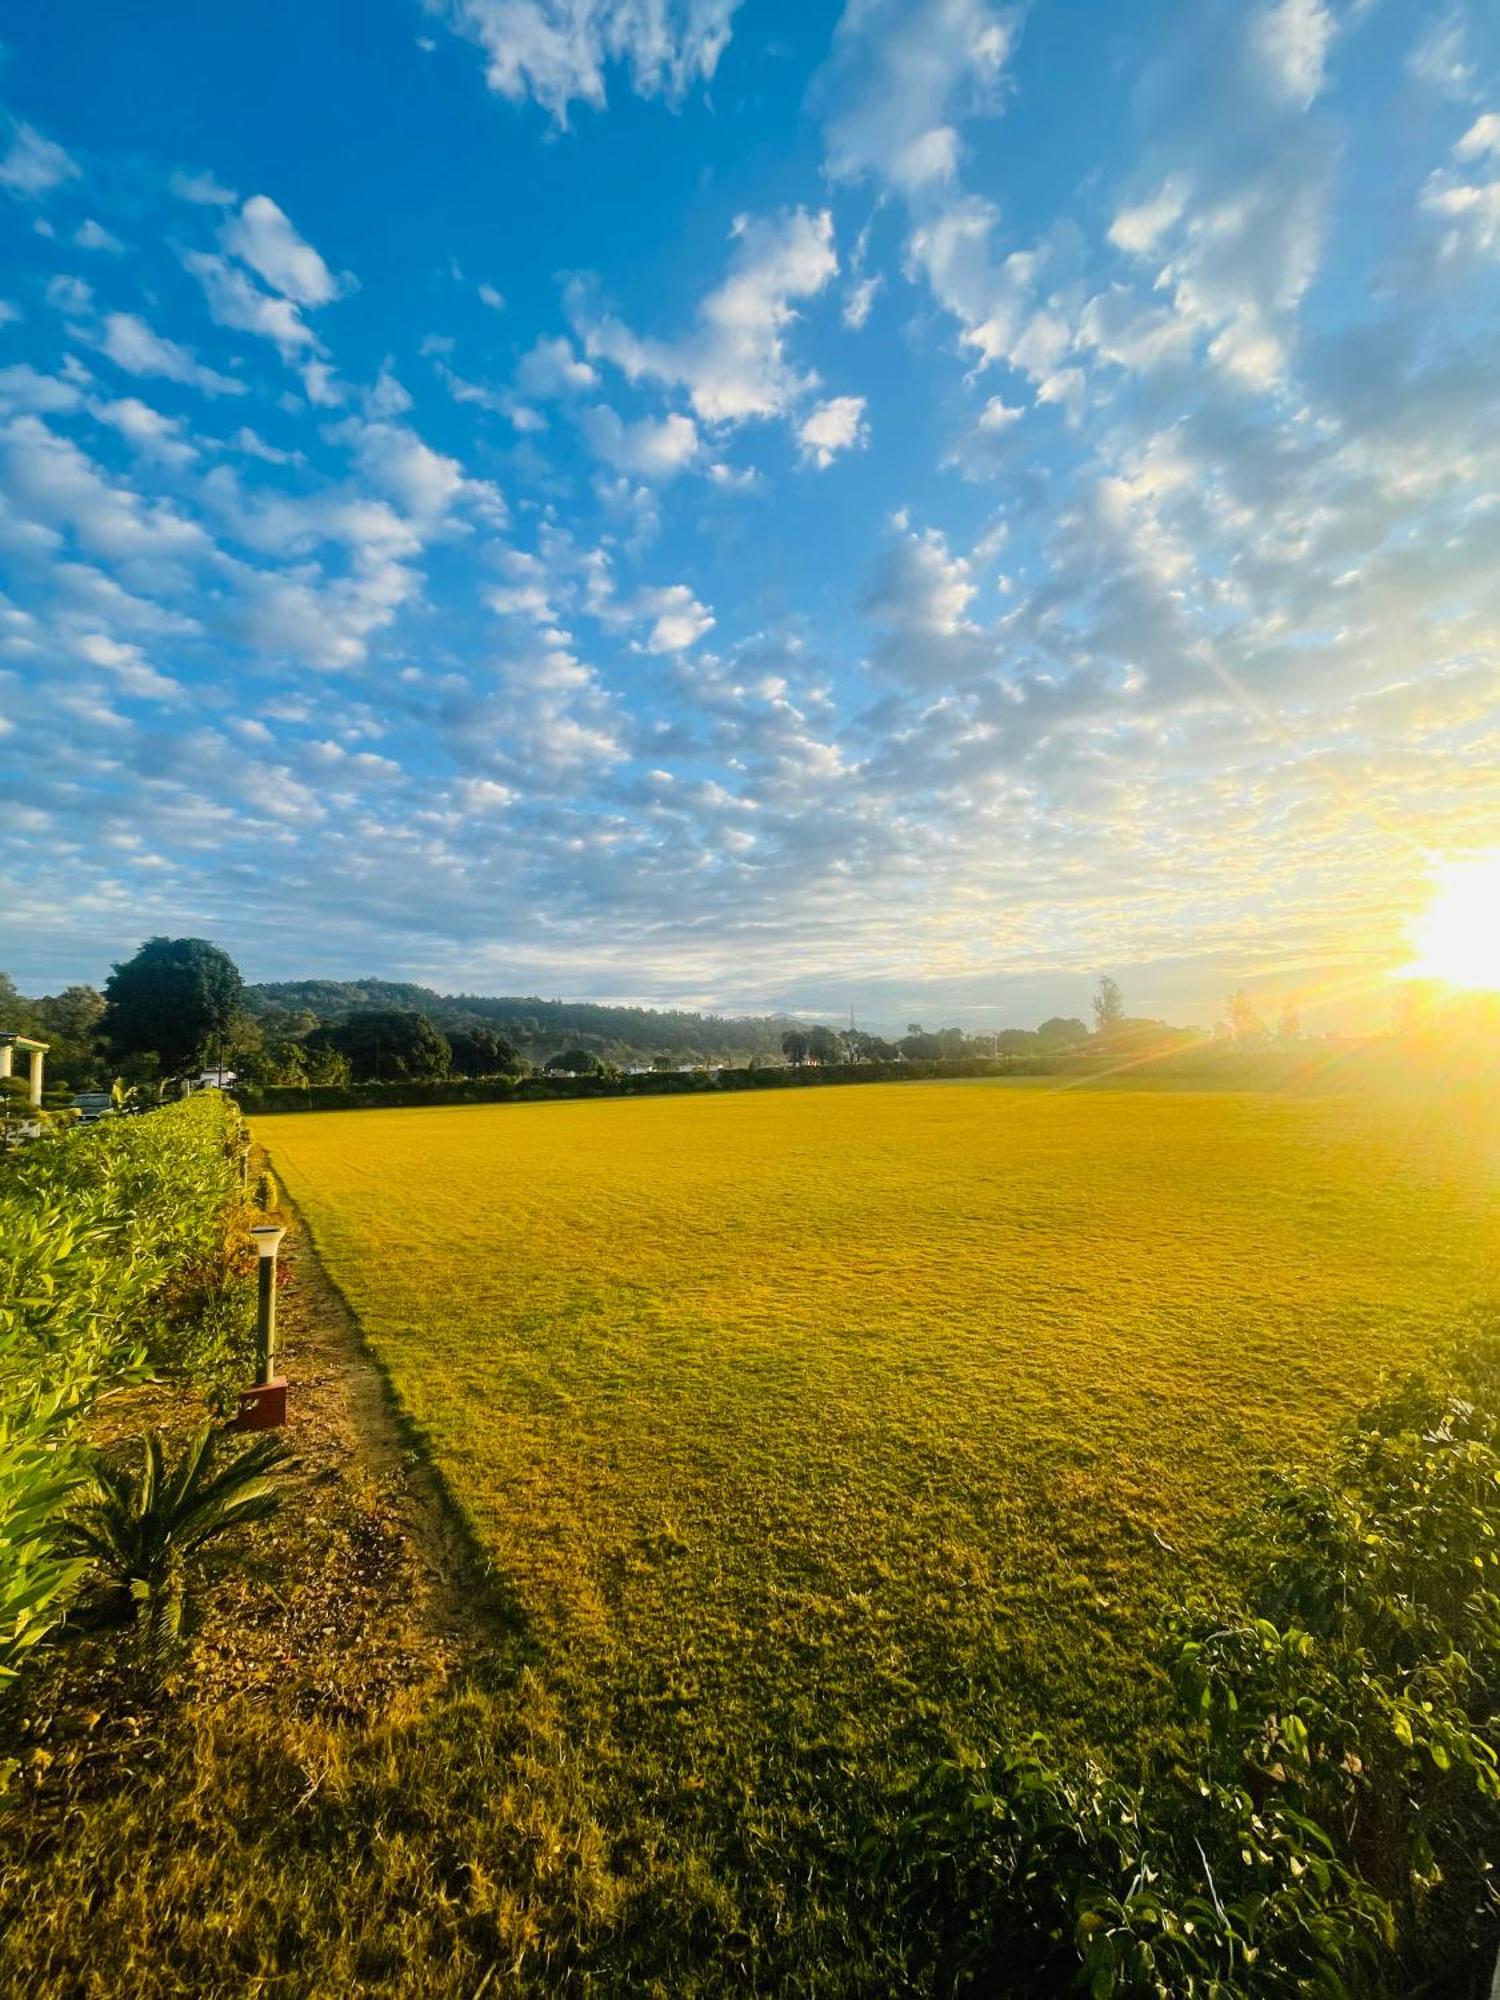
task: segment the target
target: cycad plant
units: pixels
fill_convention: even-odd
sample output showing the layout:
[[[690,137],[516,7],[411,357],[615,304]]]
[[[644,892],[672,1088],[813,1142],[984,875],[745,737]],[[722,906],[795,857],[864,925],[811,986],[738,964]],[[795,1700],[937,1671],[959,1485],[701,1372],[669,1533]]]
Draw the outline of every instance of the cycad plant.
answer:
[[[143,1439],[139,1468],[96,1461],[69,1510],[60,1542],[65,1553],[84,1558],[97,1575],[127,1590],[134,1608],[141,1664],[157,1674],[168,1664],[181,1636],[189,1567],[211,1541],[276,1512],[290,1455],[280,1440],[264,1436],[230,1458],[217,1457],[222,1434],[206,1422],[187,1442],[175,1464],[168,1465],[161,1432]]]

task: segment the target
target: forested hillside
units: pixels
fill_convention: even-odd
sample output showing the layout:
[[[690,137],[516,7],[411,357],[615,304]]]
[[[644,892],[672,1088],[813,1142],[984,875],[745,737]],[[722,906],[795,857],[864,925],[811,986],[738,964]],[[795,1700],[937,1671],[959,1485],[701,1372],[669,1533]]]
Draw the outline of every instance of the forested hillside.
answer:
[[[346,982],[311,979],[247,986],[244,1004],[259,1019],[312,1013],[320,1023],[332,1023],[363,1011],[393,1009],[419,1011],[441,1029],[495,1027],[524,1049],[572,1040],[604,1057],[672,1055],[686,1060],[735,1061],[758,1055],[781,1055],[782,1036],[798,1024],[789,1016],[731,1017],[528,997],[445,995],[416,984],[372,979]]]

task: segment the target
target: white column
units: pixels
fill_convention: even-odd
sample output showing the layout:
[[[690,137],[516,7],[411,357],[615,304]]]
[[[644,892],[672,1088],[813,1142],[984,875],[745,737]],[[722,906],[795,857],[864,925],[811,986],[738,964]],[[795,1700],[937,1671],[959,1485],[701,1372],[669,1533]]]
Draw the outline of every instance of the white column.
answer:
[[[0,1080],[8,1079],[12,1076],[13,1060],[13,1048],[10,1040],[0,1042]]]
[[[45,1049],[35,1049],[30,1052],[30,1083],[29,1102],[34,1107],[40,1107],[42,1102],[43,1076]]]

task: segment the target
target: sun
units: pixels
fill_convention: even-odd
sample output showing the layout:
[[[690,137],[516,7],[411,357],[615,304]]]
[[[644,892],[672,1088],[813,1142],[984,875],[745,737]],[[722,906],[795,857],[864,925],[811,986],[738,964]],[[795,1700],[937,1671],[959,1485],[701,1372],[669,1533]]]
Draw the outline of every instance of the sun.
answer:
[[[1427,978],[1461,989],[1500,990],[1500,852],[1499,848],[1477,858],[1444,864],[1437,870],[1433,898],[1412,929],[1413,959],[1402,971],[1408,976]]]

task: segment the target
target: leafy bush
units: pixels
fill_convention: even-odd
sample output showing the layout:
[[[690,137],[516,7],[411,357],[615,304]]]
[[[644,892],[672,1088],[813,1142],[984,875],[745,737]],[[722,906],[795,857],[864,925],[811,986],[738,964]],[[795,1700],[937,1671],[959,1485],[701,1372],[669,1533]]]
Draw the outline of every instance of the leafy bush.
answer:
[[[56,1623],[79,1572],[52,1549],[49,1526],[82,1470],[71,1440],[79,1422],[101,1389],[157,1367],[213,1380],[242,1369],[254,1348],[248,1284],[249,1253],[237,1198],[238,1115],[224,1098],[206,1094],[143,1118],[107,1120],[84,1130],[43,1137],[0,1165],[0,1679],[11,1676],[22,1653]]]
[[[1122,1781],[1091,1762],[1071,1773],[1050,1767],[1040,1743],[984,1761],[960,1756],[920,1781],[897,1835],[878,1853],[915,1915],[942,1990],[1196,1996],[1388,1995],[1463,1991],[1480,1955],[1494,1952],[1500,1903],[1489,1860],[1500,1835],[1500,1542],[1500,1338],[1486,1333],[1465,1347],[1447,1384],[1414,1377],[1363,1413],[1327,1476],[1285,1481],[1244,1528],[1254,1579],[1242,1603],[1191,1605],[1162,1641],[1175,1699],[1161,1750],[1139,1784]]]

